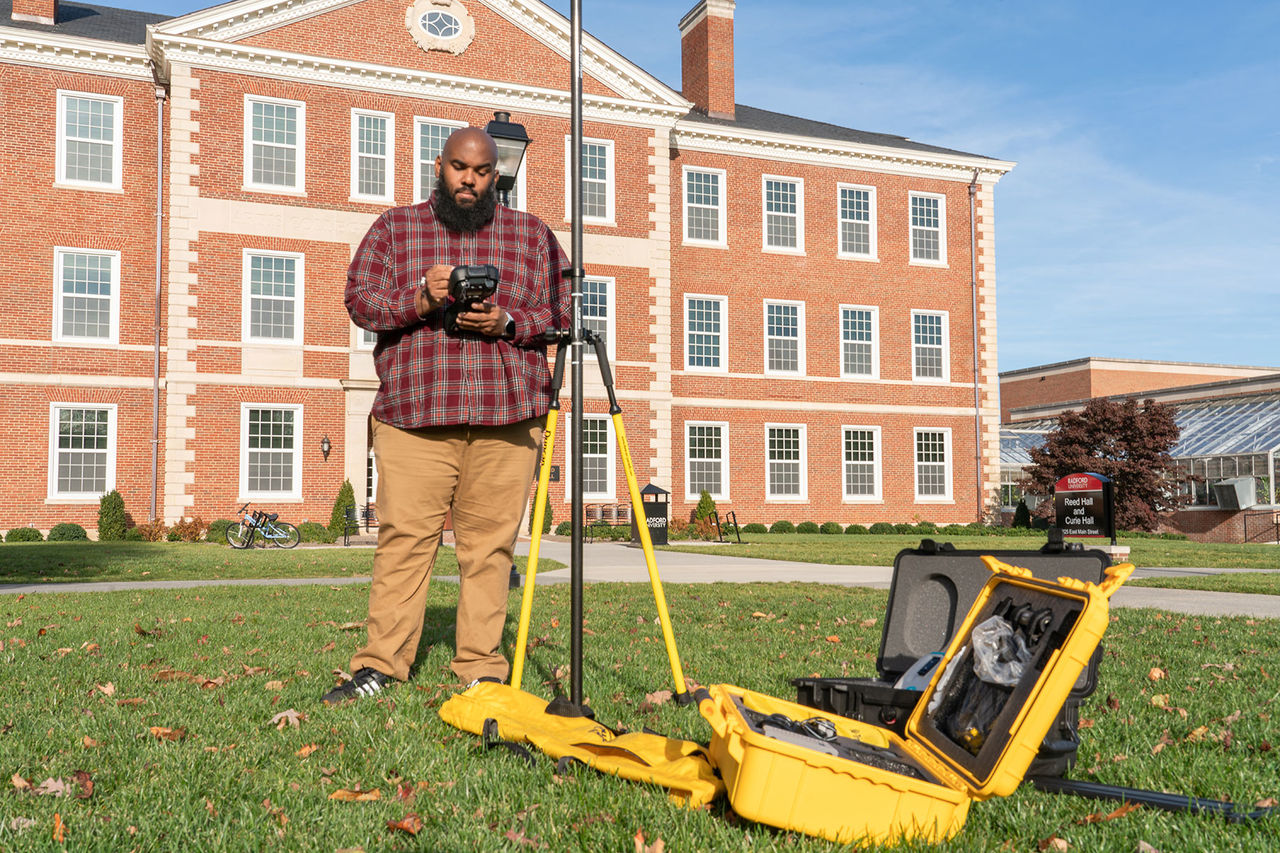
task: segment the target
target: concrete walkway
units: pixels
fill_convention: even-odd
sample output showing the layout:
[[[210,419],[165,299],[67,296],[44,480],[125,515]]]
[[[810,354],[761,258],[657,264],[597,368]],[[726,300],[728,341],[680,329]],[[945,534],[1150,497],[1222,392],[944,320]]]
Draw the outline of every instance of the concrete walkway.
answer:
[[[808,582],[847,586],[889,588],[893,568],[886,566],[840,566],[658,550],[654,558],[663,584],[734,582]],[[1112,599],[1113,606],[1156,609],[1199,615],[1247,616],[1280,619],[1280,596],[1132,587],[1122,587]],[[345,577],[237,580],[69,583],[0,585],[0,595],[187,588],[235,585],[267,586],[328,584],[335,585],[368,582],[369,577]],[[624,543],[604,542],[583,544],[583,574],[585,583],[614,582],[649,583],[649,574],[643,550]],[[1139,568],[1134,577],[1213,575],[1247,570],[1200,568]],[[539,558],[570,564],[570,542],[557,539],[543,539]],[[538,585],[569,583],[569,568],[538,572]],[[522,539],[517,546],[517,554],[528,555],[530,541]],[[447,582],[455,579],[442,575],[437,579]]]

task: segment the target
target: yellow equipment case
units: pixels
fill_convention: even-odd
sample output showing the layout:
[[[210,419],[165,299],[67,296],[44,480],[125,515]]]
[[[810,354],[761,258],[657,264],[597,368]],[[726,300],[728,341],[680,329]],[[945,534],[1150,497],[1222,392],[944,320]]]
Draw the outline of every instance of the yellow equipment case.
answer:
[[[1056,583],[1035,578],[1029,571],[983,557],[992,574],[957,632],[906,725],[906,734],[728,685],[713,685],[699,704],[714,732],[709,748],[735,811],[751,820],[847,843],[889,844],[912,838],[934,842],[950,838],[963,826],[971,800],[1007,795],[1015,790],[1103,635],[1109,619],[1108,599],[1134,569],[1129,563],[1109,568],[1101,585],[1063,577]]]

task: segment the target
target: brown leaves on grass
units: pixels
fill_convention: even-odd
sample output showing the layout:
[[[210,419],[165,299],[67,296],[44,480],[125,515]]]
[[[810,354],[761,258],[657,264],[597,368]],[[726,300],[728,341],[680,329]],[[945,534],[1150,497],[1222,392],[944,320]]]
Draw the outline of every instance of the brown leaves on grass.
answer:
[[[311,743],[304,746],[298,750],[295,754],[298,757],[303,758],[307,757],[318,749],[319,745],[315,743]]]
[[[157,726],[151,726],[149,730],[152,736],[160,740],[173,741],[180,741],[185,739],[190,735],[185,728],[172,728]]]
[[[671,700],[673,695],[672,691],[663,689],[646,694],[644,698],[639,705],[638,710],[643,713],[651,712],[660,706]]]
[[[1124,817],[1136,810],[1142,807],[1140,804],[1130,803],[1124,803],[1108,814],[1098,812],[1087,815],[1075,821],[1076,824],[1081,825],[1094,824],[1106,822]]]
[[[334,791],[329,795],[328,799],[344,802],[354,802],[377,801],[381,799],[381,790],[376,788],[368,791],[362,791],[358,787],[355,789],[339,789]]]
[[[1161,680],[1167,677],[1168,674],[1166,670],[1158,667],[1152,667],[1149,671],[1147,678],[1153,682]]]
[[[1036,848],[1040,851],[1066,851],[1072,848],[1069,842],[1055,834],[1039,841]]]
[[[302,721],[306,719],[306,714],[299,712],[291,708],[274,715],[270,720],[270,724],[275,725],[278,730],[282,731],[287,727],[291,726],[295,728],[299,728]]]
[[[665,841],[660,838],[655,838],[652,843],[646,843],[646,839],[643,831],[638,829],[633,839],[635,853],[664,853],[665,849]]]
[[[416,836],[423,827],[423,820],[415,813],[410,813],[397,821],[386,821],[388,830],[404,832],[411,835]]]
[[[11,778],[11,782],[17,791],[33,795],[58,797],[73,796],[77,799],[86,800],[92,797],[94,790],[94,783],[89,773],[78,769],[70,779],[49,777],[37,786],[16,772]]]

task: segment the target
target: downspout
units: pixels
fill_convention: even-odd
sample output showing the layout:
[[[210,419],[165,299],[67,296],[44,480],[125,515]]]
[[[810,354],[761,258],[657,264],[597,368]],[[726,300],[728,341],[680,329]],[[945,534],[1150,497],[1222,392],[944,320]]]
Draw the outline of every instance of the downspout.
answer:
[[[155,263],[153,348],[153,424],[151,442],[151,475],[150,520],[155,521],[158,516],[158,484],[160,425],[160,384],[162,313],[162,276],[164,201],[163,183],[164,175],[164,108],[168,92],[160,80],[157,64],[152,60],[151,67],[155,84],[155,94],[157,106],[157,125]]]
[[[978,316],[977,254],[978,244],[976,225],[976,201],[979,170],[974,170],[972,181],[968,186],[971,239],[970,249],[973,353],[975,419],[975,481],[977,522],[982,522],[984,518],[985,495],[983,489],[982,431],[980,400],[981,385]]]

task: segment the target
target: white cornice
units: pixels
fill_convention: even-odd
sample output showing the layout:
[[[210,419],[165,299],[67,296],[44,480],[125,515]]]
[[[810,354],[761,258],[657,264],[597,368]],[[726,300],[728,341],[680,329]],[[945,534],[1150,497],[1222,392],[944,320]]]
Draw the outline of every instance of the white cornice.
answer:
[[[133,45],[5,27],[0,27],[0,62],[47,67],[62,70],[147,80],[151,79],[146,50],[140,45]]]
[[[993,184],[1017,164],[1008,161],[844,142],[819,138],[685,122],[676,125],[672,143],[681,151],[696,151],[841,168],[867,168],[875,171],[949,180],[970,179],[976,169],[980,182]]]
[[[360,2],[360,0],[240,0],[205,9],[158,24],[156,30],[165,34],[184,35],[229,41],[234,41]]]
[[[497,81],[492,81],[309,55],[166,34],[153,30],[148,33],[148,50],[168,63],[177,62],[220,71],[419,98],[445,100],[455,103],[568,116],[571,109],[570,92]],[[684,112],[684,107],[595,95],[584,95],[584,116],[589,119],[651,127],[656,125],[671,126]]]

